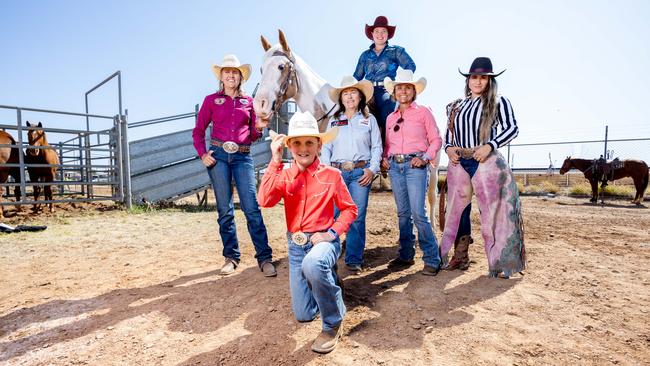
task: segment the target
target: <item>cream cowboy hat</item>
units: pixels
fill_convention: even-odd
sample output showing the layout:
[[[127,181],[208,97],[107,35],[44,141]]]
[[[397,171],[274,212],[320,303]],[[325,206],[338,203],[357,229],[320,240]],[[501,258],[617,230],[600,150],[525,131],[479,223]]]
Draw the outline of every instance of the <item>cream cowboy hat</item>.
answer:
[[[250,64],[244,64],[242,65],[236,56],[232,54],[229,54],[224,56],[222,63],[219,65],[215,64],[212,66],[212,70],[218,80],[221,80],[221,70],[224,68],[236,68],[241,72],[242,76],[242,84],[249,79],[251,72],[251,68]]]
[[[289,122],[287,137],[285,139],[285,144],[288,148],[288,143],[289,139],[297,137],[316,137],[320,139],[323,145],[335,139],[338,133],[338,127],[335,127],[323,133],[319,132],[318,124],[314,116],[309,111],[303,112],[298,112],[294,113]]]
[[[414,86],[416,91],[416,95],[420,94],[425,88],[427,83],[426,78],[422,77],[416,81],[414,81],[414,75],[413,71],[409,70],[402,69],[398,69],[395,80],[394,81],[387,77],[384,80],[384,86],[386,90],[389,94],[393,95],[395,86],[401,84],[410,84]]]
[[[374,88],[370,81],[366,80],[358,81],[352,76],[344,76],[341,82],[341,86],[337,88],[335,87],[329,90],[329,97],[334,103],[338,103],[338,101],[340,94],[344,89],[351,88],[356,88],[364,94],[366,102],[367,103],[373,95]]]

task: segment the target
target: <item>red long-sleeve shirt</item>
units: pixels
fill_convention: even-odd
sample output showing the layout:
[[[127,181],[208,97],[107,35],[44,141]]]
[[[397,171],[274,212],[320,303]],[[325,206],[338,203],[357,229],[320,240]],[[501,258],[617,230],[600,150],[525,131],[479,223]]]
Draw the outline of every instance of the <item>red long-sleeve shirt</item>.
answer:
[[[310,233],[326,231],[331,228],[340,235],[346,232],[351,224],[357,217],[357,208],[338,170],[324,165],[316,158],[314,162],[302,172],[295,163],[289,168],[283,170],[283,164],[271,161],[262,179],[258,194],[258,200],[261,207],[274,207],[283,197],[288,232],[305,232]],[[340,214],[336,221],[334,221],[334,203],[339,208]]]

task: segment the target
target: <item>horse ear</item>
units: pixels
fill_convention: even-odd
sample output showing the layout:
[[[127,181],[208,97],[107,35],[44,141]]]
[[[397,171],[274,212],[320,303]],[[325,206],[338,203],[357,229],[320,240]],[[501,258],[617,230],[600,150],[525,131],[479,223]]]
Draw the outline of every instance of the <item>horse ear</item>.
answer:
[[[278,29],[279,35],[279,40],[282,47],[286,54],[287,53],[289,56],[291,53],[291,51],[287,43],[286,38],[282,30]]]
[[[32,126],[30,122],[28,121],[26,121],[26,125],[29,127],[31,127]]]
[[[271,47],[270,43],[267,41],[263,35],[261,35],[261,40],[262,46],[264,50],[264,51],[268,51]]]
[[[42,124],[39,120],[38,127],[42,127]]]

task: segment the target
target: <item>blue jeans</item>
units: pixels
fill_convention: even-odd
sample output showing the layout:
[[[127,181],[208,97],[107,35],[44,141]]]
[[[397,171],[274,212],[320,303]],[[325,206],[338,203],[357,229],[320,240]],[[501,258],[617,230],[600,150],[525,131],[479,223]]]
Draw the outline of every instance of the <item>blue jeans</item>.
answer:
[[[328,331],[341,324],[346,311],[343,301],[341,288],[338,284],[338,280],[334,267],[342,249],[338,238],[332,242],[322,242],[315,245],[309,243],[303,246],[296,245],[288,235],[288,252],[290,271],[290,285],[292,309],[296,319],[301,322],[312,321],[320,311],[322,319],[322,329]]]
[[[212,183],[217,205],[219,230],[223,245],[223,256],[240,262],[240,254],[234,218],[233,190],[231,182],[234,180],[241,204],[241,208],[245,215],[247,222],[247,227],[256,252],[255,257],[260,265],[264,262],[272,260],[272,250],[268,243],[267,233],[256,197],[256,182],[252,157],[248,154],[237,152],[233,154],[228,154],[220,147],[211,146],[210,150],[214,151],[212,155],[218,162],[211,167],[207,168]]]
[[[464,210],[461,216],[460,223],[457,235],[457,238],[467,235],[471,235],[471,222],[470,218],[471,206],[471,202]],[[464,169],[469,175],[471,179],[477,170],[479,162],[474,159],[470,159],[460,158],[459,162]]]
[[[390,95],[383,86],[375,86],[374,88],[373,97],[376,111],[375,116],[382,135],[382,144],[385,140],[385,133],[386,119],[388,115],[394,111],[396,106],[396,102],[392,100]]]
[[[346,237],[345,263],[351,265],[363,265],[363,252],[365,247],[366,237],[366,214],[370,189],[370,185],[366,186],[362,186],[357,182],[364,174],[363,168],[356,168],[351,171],[341,171],[342,177],[349,191],[352,198],[358,209],[358,213],[357,217],[350,227]],[[339,211],[335,207],[335,217],[338,217]]]
[[[438,268],[441,261],[437,241],[425,209],[425,202],[429,181],[429,170],[427,166],[420,168],[414,168],[410,166],[410,159],[402,163],[396,163],[391,159],[389,172],[394,198],[396,202],[400,233],[399,237],[400,247],[398,255],[401,260],[412,260],[415,255],[415,237],[413,233],[413,223],[417,229],[419,245],[423,253],[423,260],[426,265]]]

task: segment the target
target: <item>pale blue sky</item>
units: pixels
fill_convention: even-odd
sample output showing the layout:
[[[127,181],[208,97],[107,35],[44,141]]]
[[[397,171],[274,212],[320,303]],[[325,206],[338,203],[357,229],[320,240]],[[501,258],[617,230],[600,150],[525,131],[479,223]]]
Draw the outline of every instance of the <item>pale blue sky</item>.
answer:
[[[262,50],[258,37],[263,34],[273,43],[277,42],[277,28],[283,29],[293,50],[330,83],[338,84],[342,76],[352,74],[360,53],[370,45],[363,32],[364,24],[371,23],[377,15],[386,15],[398,28],[391,42],[405,47],[417,64],[416,74],[428,78],[429,85],[418,101],[431,107],[442,131],[445,127],[444,105],[462,95],[463,81],[456,68],[467,69],[475,56],[491,56],[496,69],[508,68],[499,79],[501,93],[512,101],[521,132],[515,143],[523,143],[603,138],[605,124],[609,124],[611,138],[650,137],[650,125],[645,110],[650,82],[650,1],[465,1],[453,6],[451,2],[427,1],[275,1],[271,2],[177,1],[1,1],[0,10],[0,104],[83,112],[85,91],[115,71],[123,72],[123,99],[131,122],[190,111],[217,87],[209,66],[228,53],[236,53],[243,62],[252,63],[254,73],[246,88],[251,93],[259,78]],[[537,166],[548,164],[549,150],[556,161],[568,154],[582,154],[589,158],[603,147],[564,147],[554,148],[515,149],[515,161]],[[117,111],[115,83],[91,97],[91,113],[114,115]],[[649,142],[613,146],[618,156],[650,159]],[[84,127],[85,120],[33,115],[49,125],[59,127]],[[181,125],[134,130],[131,137],[140,137],[183,127]],[[15,114],[0,110],[2,123],[15,123]],[[185,120],[185,128],[191,127],[191,120]]]

